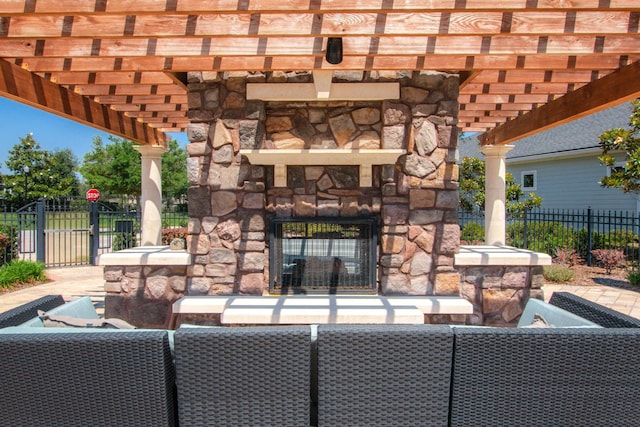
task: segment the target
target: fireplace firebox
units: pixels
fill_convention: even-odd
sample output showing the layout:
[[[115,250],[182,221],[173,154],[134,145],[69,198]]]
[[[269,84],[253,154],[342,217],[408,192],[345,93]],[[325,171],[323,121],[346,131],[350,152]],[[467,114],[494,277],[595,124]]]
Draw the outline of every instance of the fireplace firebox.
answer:
[[[270,222],[270,292],[282,294],[309,293],[376,293],[377,220],[373,218],[273,218]]]

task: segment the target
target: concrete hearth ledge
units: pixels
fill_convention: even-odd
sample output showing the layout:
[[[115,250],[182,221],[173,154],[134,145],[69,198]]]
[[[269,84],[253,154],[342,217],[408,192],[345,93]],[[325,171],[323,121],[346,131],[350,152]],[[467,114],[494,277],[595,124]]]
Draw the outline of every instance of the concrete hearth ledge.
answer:
[[[492,246],[484,245],[482,246],[461,246],[459,253],[455,255],[455,266],[462,266],[540,266],[551,265],[552,259],[548,254],[540,253],[508,246]]]
[[[473,312],[473,306],[463,298],[432,296],[426,297],[342,296],[305,296],[186,296],[173,303],[173,316],[184,314],[221,314],[221,324],[313,324],[336,323],[354,323],[381,324],[388,323],[411,324],[423,324],[425,314],[468,314]]]
[[[170,265],[174,266],[187,265],[191,265],[191,255],[182,250],[172,250],[167,246],[142,246],[100,255],[97,261],[97,265],[104,266],[130,266],[134,265],[138,266],[153,265]]]

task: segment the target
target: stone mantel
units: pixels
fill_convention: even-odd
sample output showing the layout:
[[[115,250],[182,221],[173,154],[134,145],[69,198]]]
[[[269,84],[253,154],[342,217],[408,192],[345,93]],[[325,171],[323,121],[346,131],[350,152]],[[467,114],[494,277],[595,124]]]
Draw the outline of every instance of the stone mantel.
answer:
[[[276,187],[287,187],[286,165],[306,166],[319,165],[358,165],[360,169],[360,187],[372,187],[371,165],[395,164],[400,156],[407,152],[403,149],[240,149],[240,154],[246,157],[254,165],[271,165],[275,167],[274,174]]]
[[[183,250],[171,250],[169,246],[142,246],[100,255],[96,264],[103,266],[186,266],[191,265],[191,255]]]

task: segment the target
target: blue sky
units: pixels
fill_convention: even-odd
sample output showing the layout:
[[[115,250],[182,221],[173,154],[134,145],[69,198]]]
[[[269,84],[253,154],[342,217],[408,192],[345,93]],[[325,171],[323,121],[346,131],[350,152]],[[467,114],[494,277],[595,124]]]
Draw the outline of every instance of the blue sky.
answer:
[[[29,133],[33,133],[34,139],[47,151],[69,148],[81,162],[85,153],[90,151],[93,138],[98,135],[102,137],[105,142],[108,134],[102,131],[56,115],[4,98],[0,96],[0,173],[9,173],[4,163],[8,156],[8,152],[15,144],[19,143],[19,138],[24,137]],[[177,140],[181,146],[185,146],[187,142],[186,133],[170,133],[170,137]]]

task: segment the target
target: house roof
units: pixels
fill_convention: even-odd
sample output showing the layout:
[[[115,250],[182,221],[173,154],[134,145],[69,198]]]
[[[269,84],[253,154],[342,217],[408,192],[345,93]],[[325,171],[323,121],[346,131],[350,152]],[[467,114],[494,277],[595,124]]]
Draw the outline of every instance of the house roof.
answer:
[[[436,1],[412,0],[102,0],[2,0],[0,10],[0,94],[146,144],[163,144],[163,132],[184,131],[189,122],[186,85],[188,72],[356,70],[365,72],[389,70],[441,70],[461,74],[459,127],[464,131],[489,132],[485,143],[505,143],[517,137],[640,95],[640,8],[637,0],[448,0]],[[333,65],[325,59],[327,38],[338,37],[343,41],[343,61]],[[543,109],[540,114],[525,114]]]
[[[515,147],[505,155],[508,161],[524,161],[551,155],[555,157],[568,157],[582,154],[586,152],[600,152],[599,137],[604,131],[613,128],[627,128],[629,124],[629,119],[632,112],[632,107],[630,103],[625,103],[567,123],[537,134],[517,140],[511,143]],[[459,157],[476,157],[481,158],[477,136],[470,136],[460,139],[459,148]]]

